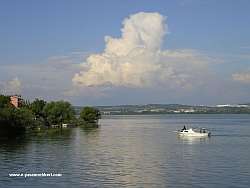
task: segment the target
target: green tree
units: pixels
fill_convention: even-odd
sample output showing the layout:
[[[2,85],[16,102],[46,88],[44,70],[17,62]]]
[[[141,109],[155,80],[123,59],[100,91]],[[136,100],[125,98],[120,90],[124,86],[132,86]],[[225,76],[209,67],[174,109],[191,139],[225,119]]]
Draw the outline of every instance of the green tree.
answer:
[[[21,108],[19,109],[11,107],[7,107],[0,109],[0,135],[16,135],[22,133],[24,133],[26,130],[35,128],[36,126],[36,124],[35,117],[31,111],[25,108]]]
[[[51,102],[47,103],[44,107],[44,113],[48,123],[51,125],[53,124],[57,124],[61,125],[63,123],[69,123],[75,120],[75,113],[73,108],[69,102],[63,101],[57,101],[55,102]]]
[[[29,105],[31,110],[34,114],[36,117],[37,118],[44,118],[45,116],[44,112],[44,108],[46,104],[46,101],[39,99],[36,98],[33,102]]]
[[[4,108],[5,107],[10,106],[10,97],[8,96],[0,95],[0,108]]]
[[[95,108],[91,107],[85,107],[81,110],[80,115],[80,119],[88,123],[97,123],[100,118],[101,118],[101,114],[99,110]]]

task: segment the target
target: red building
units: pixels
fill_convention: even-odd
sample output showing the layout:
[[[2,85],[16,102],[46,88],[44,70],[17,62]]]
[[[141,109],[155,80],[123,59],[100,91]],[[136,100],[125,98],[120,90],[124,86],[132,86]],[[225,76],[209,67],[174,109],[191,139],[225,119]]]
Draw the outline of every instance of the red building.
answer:
[[[11,104],[17,108],[21,106],[22,102],[22,99],[20,95],[12,95],[14,96],[10,96],[10,100]]]

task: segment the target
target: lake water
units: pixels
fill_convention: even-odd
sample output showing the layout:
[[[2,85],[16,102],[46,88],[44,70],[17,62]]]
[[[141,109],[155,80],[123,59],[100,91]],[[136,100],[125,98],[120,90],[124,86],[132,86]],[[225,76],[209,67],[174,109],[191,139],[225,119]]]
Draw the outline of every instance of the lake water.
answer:
[[[81,187],[183,187],[250,187],[250,115],[149,115],[145,116],[106,116],[100,122],[101,126],[97,129],[89,129],[75,128],[70,130],[42,136],[30,136],[10,142],[0,141],[0,187],[7,188],[30,187],[34,188],[49,187],[63,187],[67,188],[72,187],[76,188]],[[184,124],[194,127],[207,127],[212,133],[212,137],[204,139],[182,139],[177,137],[174,131],[182,128]],[[9,173],[61,173],[62,177],[9,177]]]

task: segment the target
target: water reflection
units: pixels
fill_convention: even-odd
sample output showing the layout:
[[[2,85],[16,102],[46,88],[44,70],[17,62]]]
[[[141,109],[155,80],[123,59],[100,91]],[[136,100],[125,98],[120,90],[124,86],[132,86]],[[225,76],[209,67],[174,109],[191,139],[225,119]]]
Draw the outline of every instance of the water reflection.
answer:
[[[24,135],[22,136],[21,136],[17,138],[0,139],[0,153],[4,151],[12,152],[13,151],[24,150],[27,146],[29,142],[29,138],[25,135]]]
[[[75,160],[79,162],[71,167],[71,172],[77,174],[81,170],[80,178],[84,183],[86,187],[94,187],[91,183],[95,182],[95,186],[97,187],[114,186],[112,185],[121,186],[135,186],[152,187],[152,185],[161,185],[164,183],[159,179],[165,174],[160,168],[162,165],[162,153],[166,152],[164,148],[167,145],[159,145],[160,140],[151,136],[152,130],[148,128],[142,130],[141,124],[133,124],[129,121],[120,123],[120,121],[115,124],[103,126],[97,129],[89,129],[79,128],[80,131],[76,132],[73,149]],[[161,134],[160,129],[152,133]],[[160,147],[164,147],[161,150]]]
[[[8,157],[6,158],[4,157],[9,156],[15,156],[18,154],[20,155],[16,157],[18,157],[22,155],[20,154],[31,155],[32,157],[33,152],[41,152],[46,151],[46,149],[55,147],[59,143],[64,144],[64,145],[68,144],[72,137],[72,130],[70,129],[61,130],[57,129],[54,130],[50,129],[52,130],[39,131],[41,132],[33,133],[28,133],[22,136],[16,138],[6,139],[0,139],[0,159],[4,161],[5,160],[9,161]],[[57,152],[55,151],[50,150],[46,152]],[[45,150],[44,146],[46,146]]]
[[[186,144],[195,144],[208,143],[210,141],[210,137],[197,137],[181,136],[177,135],[177,137],[178,141],[179,141]]]
[[[91,127],[92,126],[85,127],[84,126],[80,127],[80,128],[84,134],[89,135],[90,133],[90,136],[94,134],[98,134],[98,133],[100,130],[99,126],[95,126]]]
[[[30,134],[29,135],[29,136],[38,137],[49,138],[53,138],[55,139],[63,137],[64,138],[70,138],[70,137],[72,133],[72,128],[61,129],[60,127],[59,129],[55,128],[57,129],[52,129],[42,130],[42,131]]]
[[[234,131],[234,134],[241,135],[245,135],[250,132],[249,125],[238,125],[236,130],[234,124],[230,127],[227,119],[232,116],[226,116],[225,126],[213,116],[210,118],[203,119],[199,116],[194,116],[192,120],[189,115],[184,117],[154,116],[126,116],[107,119],[102,119],[100,128],[93,128],[79,127],[68,130],[57,130],[44,134],[29,136],[27,140],[23,139],[16,141],[12,144],[0,142],[0,187],[32,187],[36,188],[49,187],[59,188],[66,187],[167,187],[249,187],[249,178],[250,166],[249,162],[250,154],[250,137],[211,136],[211,138],[176,137],[173,131],[189,120],[190,124],[195,124],[198,118],[199,122],[207,123],[203,126],[216,130],[220,129],[223,134]],[[19,170],[26,172],[54,172],[63,173],[62,178],[42,178],[10,179],[6,174],[11,172],[15,172]]]

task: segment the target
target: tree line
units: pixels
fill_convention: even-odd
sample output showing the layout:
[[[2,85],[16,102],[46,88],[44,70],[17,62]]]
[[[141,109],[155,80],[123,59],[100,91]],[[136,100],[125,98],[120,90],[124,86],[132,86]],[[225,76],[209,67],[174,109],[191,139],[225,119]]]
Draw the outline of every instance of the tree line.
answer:
[[[91,107],[84,107],[81,111],[79,117],[76,117],[75,111],[73,107],[69,102],[65,101],[54,101],[48,102],[44,100],[40,99],[36,99],[32,102],[28,101],[23,101],[21,107],[17,108],[12,105],[10,101],[10,96],[0,95],[0,135],[12,134],[14,135],[24,133],[27,131],[46,129],[51,127],[55,125],[60,128],[64,124],[76,126],[98,126],[98,121],[101,117],[100,111],[98,109]]]

